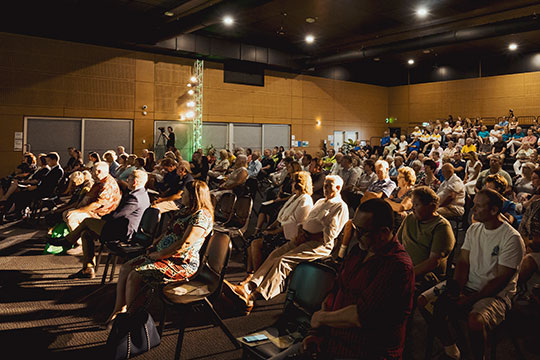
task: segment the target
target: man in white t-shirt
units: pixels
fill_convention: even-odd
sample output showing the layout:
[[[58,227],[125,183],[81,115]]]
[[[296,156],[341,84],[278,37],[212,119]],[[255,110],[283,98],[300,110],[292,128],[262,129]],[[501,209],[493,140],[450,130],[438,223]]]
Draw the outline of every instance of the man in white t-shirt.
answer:
[[[510,225],[499,217],[504,200],[495,190],[483,189],[475,195],[473,211],[477,223],[472,224],[468,230],[456,264],[454,279],[447,282],[445,291],[437,300],[434,315],[434,322],[436,331],[443,344],[446,355],[454,359],[460,359],[460,352],[448,328],[449,322],[459,318],[460,314],[468,313],[468,326],[474,358],[483,360],[486,341],[486,332],[501,323],[511,305],[510,299],[516,292],[518,273],[525,251],[524,243],[519,233]],[[433,299],[441,288],[441,283],[421,295],[418,300],[419,306],[424,306]]]

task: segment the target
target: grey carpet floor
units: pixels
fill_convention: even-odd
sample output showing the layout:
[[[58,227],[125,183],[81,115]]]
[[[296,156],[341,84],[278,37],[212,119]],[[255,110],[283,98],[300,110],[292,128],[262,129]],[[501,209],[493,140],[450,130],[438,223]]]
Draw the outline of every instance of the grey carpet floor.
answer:
[[[91,280],[68,280],[67,276],[80,268],[79,258],[74,256],[43,255],[44,244],[39,239],[46,231],[9,224],[0,226],[0,347],[3,359],[93,359],[103,358],[103,349],[108,334],[100,325],[112,310],[114,300],[115,282],[100,287],[100,277],[103,267],[98,272],[98,278]],[[208,325],[207,319],[203,316],[186,331],[181,359],[240,359],[242,354],[240,350],[236,350],[219,328]],[[242,336],[271,324],[281,312],[284,296],[282,295],[270,301],[257,301],[257,305],[251,315],[227,317],[223,320],[235,336]],[[540,359],[539,351],[540,329],[538,322],[539,316],[533,309],[517,309],[517,320],[510,330],[518,339],[521,348],[527,359]],[[177,337],[176,325],[182,320],[181,315],[173,312],[168,315],[161,345],[138,357],[140,359],[173,359]],[[426,335],[426,324],[417,311],[413,317],[406,359],[423,359]],[[497,353],[498,359],[517,359],[517,355],[510,340],[509,331],[499,331]],[[235,252],[232,257],[226,278],[232,281],[241,280],[245,274],[239,253]],[[162,310],[161,302],[155,298],[149,308],[157,323]],[[437,342],[434,347],[434,354],[440,353],[440,346]]]

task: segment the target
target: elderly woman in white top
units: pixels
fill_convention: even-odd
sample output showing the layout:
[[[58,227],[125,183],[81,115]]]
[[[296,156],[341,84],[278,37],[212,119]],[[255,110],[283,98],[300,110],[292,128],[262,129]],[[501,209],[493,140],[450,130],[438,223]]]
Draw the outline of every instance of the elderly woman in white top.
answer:
[[[220,159],[216,161],[213,167],[208,173],[210,180],[215,179],[222,175],[226,175],[225,174],[229,168],[230,164],[230,163],[228,159],[228,154],[227,150],[223,149],[219,151],[219,153]]]
[[[273,251],[270,255],[253,275],[250,280],[240,285],[234,285],[224,280],[224,282],[230,290],[230,296],[234,296],[234,300],[242,301],[247,307],[248,312],[253,305],[254,296],[259,293],[264,299],[268,300],[280,294],[285,285],[285,280],[300,262],[319,259],[330,254],[334,246],[334,242],[349,218],[348,207],[341,198],[340,193],[344,181],[338,176],[330,175],[325,178],[324,189],[325,198],[317,201],[302,224],[298,226],[298,233],[294,240],[290,241]]]
[[[292,189],[294,194],[287,201],[280,210],[276,220],[264,230],[251,237],[247,250],[247,274],[252,274],[258,269],[266,257],[276,248],[296,238],[298,231],[298,225],[302,224],[313,206],[312,193],[312,180],[309,172],[301,171],[292,175]],[[252,278],[248,276],[248,281]]]

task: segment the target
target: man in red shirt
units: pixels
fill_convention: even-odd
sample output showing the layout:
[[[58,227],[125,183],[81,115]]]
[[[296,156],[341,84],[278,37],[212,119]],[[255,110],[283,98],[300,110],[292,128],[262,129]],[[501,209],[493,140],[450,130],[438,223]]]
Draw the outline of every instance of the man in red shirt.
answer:
[[[359,206],[352,221],[354,231],[358,241],[345,259],[334,288],[323,302],[321,310],[313,314],[311,321],[312,328],[311,333],[304,341],[304,351],[320,353],[322,358],[389,359],[401,359],[405,340],[406,322],[412,310],[414,287],[414,270],[411,259],[392,233],[393,225],[393,214],[391,206],[381,199],[371,199]]]

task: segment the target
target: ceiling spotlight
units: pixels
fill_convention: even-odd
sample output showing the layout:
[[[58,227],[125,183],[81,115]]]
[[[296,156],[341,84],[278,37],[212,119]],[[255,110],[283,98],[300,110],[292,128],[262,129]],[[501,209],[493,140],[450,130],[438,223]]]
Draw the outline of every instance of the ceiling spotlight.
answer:
[[[186,103],[187,107],[193,107],[195,106],[195,102],[194,101],[190,101]]]
[[[416,12],[417,16],[422,17],[426,17],[428,15],[428,11],[427,8],[423,7],[419,7],[421,8],[418,8]]]
[[[304,20],[308,23],[315,23],[318,18],[316,17],[308,17]]]
[[[409,65],[412,65],[416,62],[412,59],[409,59],[408,62]]]
[[[188,94],[191,95],[195,94],[194,93],[194,91],[195,90],[192,89],[188,90]]]
[[[305,41],[309,44],[313,43],[315,39],[313,35],[308,35],[305,37]]]
[[[193,111],[188,111],[189,112],[186,112],[185,116],[187,117],[185,118],[191,119],[195,117],[195,112]]]
[[[508,50],[514,51],[516,50],[518,46],[517,45],[516,43],[512,43],[510,44],[509,44],[508,48],[510,49]]]
[[[225,16],[223,19],[223,23],[228,26],[229,26],[233,25],[234,21],[234,19],[230,16]]]
[[[188,82],[187,87],[191,88],[189,87],[192,87],[192,85],[193,84],[189,83]]]
[[[193,83],[197,82],[197,77],[195,76],[191,76],[190,81]]]
[[[380,58],[378,57],[374,58],[373,57],[373,61],[377,61],[376,62],[380,61]]]
[[[424,55],[425,54],[427,54],[431,53],[431,50],[430,49],[427,49],[423,50]]]
[[[174,16],[174,13],[169,11],[167,11],[163,14],[166,16],[170,17]]]

